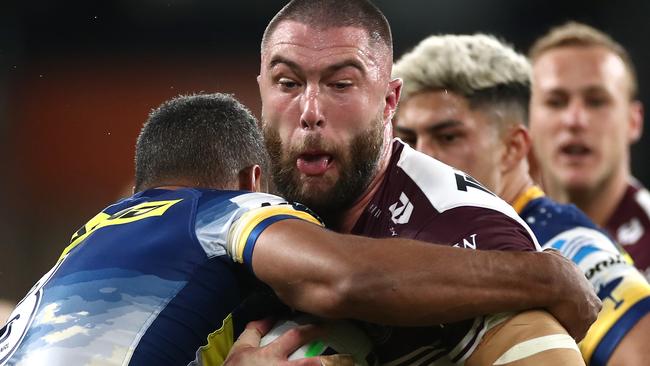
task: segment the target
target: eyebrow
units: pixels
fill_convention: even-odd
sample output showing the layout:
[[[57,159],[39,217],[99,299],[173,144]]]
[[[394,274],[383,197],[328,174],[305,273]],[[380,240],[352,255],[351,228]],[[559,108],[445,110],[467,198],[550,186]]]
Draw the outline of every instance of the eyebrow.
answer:
[[[365,75],[366,71],[362,64],[358,61],[353,59],[347,59],[331,65],[326,68],[324,74],[332,74],[338,71],[347,67],[351,67],[356,69],[364,75]],[[269,68],[272,68],[280,64],[283,64],[290,68],[294,73],[299,73],[303,70],[297,63],[280,55],[275,55],[269,63]]]
[[[446,119],[438,122],[426,128],[427,133],[434,134],[439,132],[444,129],[453,127],[462,126],[463,123],[461,121],[454,119]],[[415,131],[412,129],[397,125],[396,124],[395,130],[402,133],[415,134]]]
[[[362,64],[356,60],[352,59],[347,59],[329,66],[326,69],[326,73],[332,74],[342,69],[349,67],[355,68],[356,69],[364,75],[365,75],[366,71]]]
[[[272,68],[280,64],[284,64],[294,71],[295,72],[299,72],[301,69],[299,65],[293,61],[290,60],[284,57],[277,55],[279,56],[274,56],[269,63],[269,68]]]
[[[409,128],[404,127],[397,125],[396,124],[394,128],[395,132],[406,134],[415,134],[415,131]]]

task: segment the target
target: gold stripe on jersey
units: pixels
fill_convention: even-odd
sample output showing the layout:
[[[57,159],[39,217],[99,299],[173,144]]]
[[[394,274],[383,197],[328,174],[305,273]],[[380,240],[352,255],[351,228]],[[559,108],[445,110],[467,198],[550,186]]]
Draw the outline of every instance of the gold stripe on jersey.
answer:
[[[64,256],[82,242],[85,238],[98,229],[103,227],[130,223],[136,221],[146,218],[163,215],[170,207],[183,200],[182,199],[177,200],[157,201],[146,202],[127,208],[112,215],[102,212],[98,214],[86,223],[83,227],[73,234],[70,244],[65,248],[58,261],[63,260]]]
[[[546,194],[542,190],[539,186],[533,186],[528,188],[524,193],[517,197],[515,201],[513,202],[512,206],[519,215],[524,207],[531,201],[537,198],[542,197]]]
[[[254,229],[260,224],[269,219],[280,216],[287,215],[313,223],[318,225],[323,226],[319,220],[310,214],[304,211],[297,210],[289,204],[262,207],[247,212],[243,215],[234,223],[229,231],[227,244],[228,252],[231,257],[235,262],[244,263],[244,252],[250,236]]]
[[[199,365],[206,366],[218,366],[223,364],[234,342],[234,332],[232,314],[228,314],[228,316],[223,320],[222,327],[214,332],[208,335],[206,345],[200,347],[197,353],[197,360]]]
[[[625,276],[620,284],[612,291],[611,296],[603,300],[603,306],[596,321],[592,325],[584,339],[580,342],[579,347],[587,364],[589,364],[594,351],[602,339],[621,317],[634,305],[639,301],[650,296],[650,284],[638,273],[630,273]]]

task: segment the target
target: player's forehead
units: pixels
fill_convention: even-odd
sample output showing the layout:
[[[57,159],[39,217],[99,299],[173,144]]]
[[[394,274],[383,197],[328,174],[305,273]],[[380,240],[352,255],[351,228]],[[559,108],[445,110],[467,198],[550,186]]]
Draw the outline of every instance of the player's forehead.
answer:
[[[533,63],[533,88],[542,91],[548,91],[558,89],[571,89],[580,90],[599,87],[607,89],[617,87],[628,88],[629,79],[625,64],[617,55],[603,47],[597,46],[566,46],[551,49],[540,55]]]
[[[387,67],[386,62],[387,57],[386,50],[377,42],[372,42],[367,31],[361,28],[352,26],[328,27],[315,26],[291,20],[287,20],[279,23],[270,35],[262,51],[262,68],[269,68],[275,65],[277,60],[289,60],[297,66],[303,68],[323,68],[342,60],[349,59],[358,62],[359,66],[369,70]]]
[[[464,96],[445,89],[436,89],[415,93],[406,100],[402,101],[398,109],[398,125],[425,128],[435,124],[442,120],[448,120],[452,119],[464,124],[470,111],[469,102]]]

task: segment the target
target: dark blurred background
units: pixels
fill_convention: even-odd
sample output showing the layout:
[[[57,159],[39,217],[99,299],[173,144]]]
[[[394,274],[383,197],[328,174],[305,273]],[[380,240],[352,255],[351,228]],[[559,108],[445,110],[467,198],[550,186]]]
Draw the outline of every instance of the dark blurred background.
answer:
[[[3,194],[0,215],[0,297],[18,300],[55,262],[73,232],[107,204],[130,193],[135,138],[149,111],[173,95],[200,91],[233,93],[259,116],[260,104],[255,78],[258,72],[260,38],[265,25],[285,1],[146,0],[82,1],[33,0],[14,3],[3,1],[0,10],[0,151],[4,157],[0,182]],[[583,21],[607,32],[627,47],[638,69],[642,101],[650,106],[650,50],[646,42],[650,34],[650,1],[609,1],[433,0],[376,0],[393,26],[396,58],[428,34],[491,32],[511,42],[521,51],[526,51],[534,39],[550,27],[572,19]],[[650,137],[648,133],[633,149],[633,171],[644,184],[650,185],[650,169],[644,166]]]

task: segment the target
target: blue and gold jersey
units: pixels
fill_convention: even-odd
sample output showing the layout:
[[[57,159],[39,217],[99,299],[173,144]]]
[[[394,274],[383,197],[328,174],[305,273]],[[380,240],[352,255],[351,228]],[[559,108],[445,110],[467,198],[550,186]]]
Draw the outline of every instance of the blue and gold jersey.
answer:
[[[232,259],[250,263],[253,247],[258,236],[270,223],[289,218],[297,218],[318,223],[317,219],[298,206],[289,204],[279,197],[259,193],[190,189],[168,190],[154,189],[139,193],[106,208],[75,233],[55,266],[37,283],[17,306],[5,327],[0,330],[0,365],[219,365],[251,313],[243,304],[261,284],[254,280],[249,270]]]
[[[596,322],[591,327],[586,337],[579,345],[587,365],[605,365],[622,339],[642,317],[650,312],[650,285],[633,265],[628,255],[590,220],[585,214],[573,205],[565,205],[557,203],[544,196],[543,192],[537,187],[532,187],[515,201],[513,205],[533,231],[544,248],[554,248],[578,265],[590,281],[599,297],[603,302],[603,307]]]

